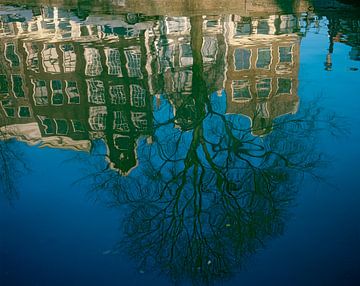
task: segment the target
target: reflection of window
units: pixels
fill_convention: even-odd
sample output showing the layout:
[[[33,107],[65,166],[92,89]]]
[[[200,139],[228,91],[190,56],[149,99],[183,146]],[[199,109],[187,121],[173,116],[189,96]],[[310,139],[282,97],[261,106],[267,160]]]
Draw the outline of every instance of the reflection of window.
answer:
[[[258,23],[257,29],[257,33],[260,34],[267,34],[265,35],[269,34],[269,26],[267,20],[260,20]]]
[[[129,124],[124,111],[115,111],[114,114],[114,124],[113,128],[119,130],[123,132],[127,132],[130,131]]]
[[[268,69],[271,63],[271,49],[269,48],[259,48],[258,51],[258,56],[256,66],[258,68]]]
[[[240,70],[249,69],[250,67],[250,62],[251,52],[249,49],[245,49],[237,48],[234,53],[235,66],[235,70]]]
[[[181,66],[189,66],[193,64],[193,59],[191,45],[189,44],[181,44],[180,47],[180,62]]]
[[[107,110],[105,106],[100,106],[98,107],[90,107],[90,111],[89,122],[90,127],[94,130],[105,130],[106,126],[106,122]]]
[[[15,117],[15,108],[13,107],[3,107],[3,108],[5,112],[7,117]]]
[[[19,108],[18,115],[19,113],[19,117],[24,118],[29,118],[31,114],[30,113],[30,108],[26,106],[20,106]]]
[[[13,91],[15,96],[18,97],[25,97],[25,94],[23,88],[23,81],[20,75],[12,75]]]
[[[216,38],[214,37],[204,37],[204,39],[202,49],[202,53],[204,62],[211,62],[215,61],[218,47]]]
[[[111,103],[114,104],[125,104],[126,102],[126,97],[124,89],[124,86],[120,85],[115,85],[117,86],[110,86],[110,91]]]
[[[85,48],[85,59],[86,61],[85,74],[89,76],[97,76],[101,74],[103,70],[101,63],[101,59],[100,54],[98,50],[94,48]]]
[[[233,95],[233,99],[234,101],[241,100],[246,100],[251,99],[251,95],[249,87],[249,81],[247,80],[237,80],[232,82]]]
[[[0,94],[7,94],[9,91],[8,82],[6,76],[7,75],[0,74]]]
[[[64,97],[62,89],[62,82],[59,80],[53,80],[51,81],[52,95],[52,104],[55,105],[62,105],[64,102]]]
[[[114,134],[113,138],[114,140],[114,146],[119,150],[127,150],[131,149],[132,144],[131,139],[129,136],[125,136],[118,134]],[[124,154],[121,154],[121,158],[123,159],[124,158]]]
[[[72,44],[64,44],[60,46],[60,47],[63,53],[63,63],[64,71],[65,73],[74,72],[76,69],[76,54],[74,50],[74,48]]]
[[[146,91],[141,86],[137,85],[132,85],[130,86],[131,96],[131,105],[137,107],[145,107],[146,103],[145,96],[146,98]]]
[[[56,127],[56,133],[61,135],[65,135],[68,134],[68,124],[66,120],[62,119],[55,119]]]
[[[131,119],[134,125],[138,130],[142,131],[146,129],[147,128],[147,124],[146,113],[144,112],[131,112]]]
[[[66,84],[65,91],[68,97],[68,99],[70,104],[80,104],[80,96],[79,91],[77,87],[77,83],[74,81],[66,81]]]
[[[125,55],[127,60],[127,64],[126,64],[128,71],[129,77],[136,77],[140,78],[142,77],[141,66],[141,54],[139,49],[130,49],[132,50],[127,50],[125,51]]]
[[[48,93],[46,85],[46,82],[43,80],[36,80],[35,82],[33,81],[34,86],[35,86],[34,91],[33,98],[34,96],[35,105],[47,105],[48,103]]]
[[[236,36],[249,35],[251,34],[251,19],[249,18],[244,17],[242,20],[242,22],[238,22],[236,26]]]
[[[45,44],[42,53],[43,60],[43,64],[45,72],[58,73],[60,73],[59,58],[58,54],[57,53],[56,46],[53,44]]]
[[[16,52],[15,48],[15,44],[13,43],[6,43],[5,50],[5,57],[10,63],[12,68],[13,67],[19,67],[20,65],[20,61],[19,57]]]
[[[289,47],[279,47],[280,63],[291,63],[292,61],[292,48],[291,46]]]
[[[33,43],[24,43],[24,47],[27,53],[27,58],[26,63],[28,68],[36,72],[39,72],[39,61],[38,54],[39,48],[37,44]]]
[[[86,131],[85,128],[80,120],[71,120],[72,126],[73,126],[73,130],[76,132],[84,132]]]
[[[121,65],[120,58],[120,54],[119,50],[115,49],[106,48],[105,50],[106,60],[106,64],[108,68],[108,73],[109,75],[122,76]]]
[[[55,125],[52,119],[48,118],[44,116],[38,116],[39,120],[40,118],[41,123],[44,128],[45,135],[46,134],[55,134]]]
[[[278,85],[277,94],[290,94],[292,86],[292,82],[291,79],[287,78],[279,78],[278,81]]]
[[[271,79],[261,79],[256,83],[257,93],[258,97],[262,98],[263,97],[269,97],[271,88]]]
[[[105,102],[105,94],[104,85],[102,81],[98,80],[90,79],[91,80],[86,80],[87,83],[88,95],[89,102],[96,104],[104,104]]]

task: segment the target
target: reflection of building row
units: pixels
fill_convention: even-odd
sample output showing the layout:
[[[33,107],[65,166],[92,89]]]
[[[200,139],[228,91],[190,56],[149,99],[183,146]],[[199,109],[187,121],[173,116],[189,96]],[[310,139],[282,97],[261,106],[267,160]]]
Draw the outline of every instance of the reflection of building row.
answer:
[[[163,93],[173,105],[175,113],[183,117],[180,126],[188,126],[194,111],[195,101],[185,100],[194,92],[193,71],[193,53],[191,27],[191,21],[184,17],[166,17],[145,25],[120,24],[116,26],[93,24],[79,21],[76,17],[63,15],[60,9],[44,8],[41,14],[34,18],[15,21],[8,15],[8,21],[2,16],[3,33],[0,48],[0,124],[9,128],[15,137],[17,132],[24,132],[26,125],[33,136],[33,141],[43,141],[47,146],[88,149],[91,141],[98,138],[106,141],[109,156],[112,166],[126,173],[136,165],[136,142],[140,136],[152,136],[152,95]],[[202,40],[201,53],[203,66],[203,76],[209,93],[225,89],[227,94],[227,112],[247,115],[251,119],[254,134],[263,135],[270,131],[272,119],[284,114],[296,112],[298,102],[297,85],[299,38],[293,31],[297,28],[298,19],[288,16],[272,16],[267,19],[232,16],[222,17],[203,17],[201,34]],[[41,35],[34,40],[31,27],[35,22]],[[69,30],[64,29],[63,22],[70,22]],[[9,126],[25,126],[20,130]],[[39,132],[34,132],[35,125]],[[31,141],[29,134],[26,140]]]

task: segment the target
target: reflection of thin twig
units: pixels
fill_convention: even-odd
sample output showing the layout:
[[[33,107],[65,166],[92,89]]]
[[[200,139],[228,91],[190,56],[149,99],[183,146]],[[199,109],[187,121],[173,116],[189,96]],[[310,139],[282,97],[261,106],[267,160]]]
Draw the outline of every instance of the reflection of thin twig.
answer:
[[[337,124],[336,116],[326,117],[316,101],[296,115],[283,117],[275,121],[272,127],[272,133],[261,139],[252,136],[249,128],[240,128],[239,117],[225,115],[214,111],[203,77],[203,66],[201,53],[202,41],[202,17],[192,17],[191,22],[191,32],[193,59],[193,93],[183,99],[175,115],[155,124],[155,135],[152,145],[142,146],[139,151],[144,162],[129,177],[123,177],[108,169],[104,169],[93,175],[93,191],[100,195],[105,194],[109,196],[110,205],[116,207],[125,205],[129,213],[124,221],[125,237],[117,246],[124,249],[139,262],[140,267],[152,266],[157,270],[167,273],[176,281],[189,278],[195,283],[209,283],[215,279],[227,276],[243,264],[247,257],[265,245],[267,240],[282,233],[287,217],[287,210],[293,201],[302,178],[308,174],[319,180],[320,177],[316,172],[325,162],[321,154],[316,151],[316,136],[325,129],[336,135],[342,130]],[[192,106],[193,111],[188,118],[188,106]],[[174,124],[180,125],[181,129],[173,129]]]
[[[17,191],[16,184],[16,180],[17,176],[29,171],[29,169],[16,147],[13,141],[6,140],[4,136],[0,132],[0,194],[4,196],[10,203],[14,200],[18,198],[19,195]]]

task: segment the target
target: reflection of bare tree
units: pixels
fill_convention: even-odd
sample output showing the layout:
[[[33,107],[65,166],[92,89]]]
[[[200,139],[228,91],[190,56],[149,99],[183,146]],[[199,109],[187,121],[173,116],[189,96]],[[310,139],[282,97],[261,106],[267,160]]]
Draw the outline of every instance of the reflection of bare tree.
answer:
[[[202,70],[203,65],[201,53],[202,41],[202,17],[192,17],[191,22],[192,51],[194,60],[193,71],[193,93],[182,101],[175,114],[157,122],[155,136],[151,145],[143,145],[138,149],[140,164],[128,177],[122,177],[111,171],[103,170],[94,176],[94,191],[108,192],[112,206],[126,205],[128,212],[125,222],[125,237],[118,247],[123,248],[140,263],[140,267],[152,266],[157,270],[167,273],[176,281],[188,279],[195,283],[209,283],[215,279],[227,276],[240,266],[248,256],[265,245],[267,240],[282,233],[287,215],[287,209],[292,202],[302,178],[306,173],[316,177],[316,170],[324,161],[321,155],[316,152],[316,137],[323,127],[336,131],[336,117],[322,118],[322,110],[315,105],[311,105],[296,116],[282,118],[274,123],[272,133],[264,138],[254,138],[249,129],[241,127],[242,119],[238,116],[225,115],[221,110],[221,104],[216,104],[216,99],[208,96]]]
[[[23,160],[21,155],[15,146],[14,147],[13,141],[6,140],[0,130],[0,196],[4,196],[10,202],[17,198],[18,194],[16,188],[16,180],[17,176],[21,175],[27,168]]]

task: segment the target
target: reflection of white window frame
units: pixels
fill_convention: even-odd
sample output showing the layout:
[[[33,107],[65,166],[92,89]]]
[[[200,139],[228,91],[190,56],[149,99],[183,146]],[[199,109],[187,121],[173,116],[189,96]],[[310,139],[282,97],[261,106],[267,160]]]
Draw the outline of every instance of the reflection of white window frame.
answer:
[[[249,80],[233,80],[232,83],[231,87],[232,89],[232,101],[237,102],[248,101],[252,99],[252,96],[249,84]],[[240,89],[239,90],[243,89],[247,89],[249,94],[249,97],[235,97],[235,93],[236,89]]]
[[[253,55],[253,51],[251,49],[247,48],[238,48],[234,49],[233,55],[234,69],[235,71],[239,71],[250,70],[252,67],[252,60],[251,60]],[[249,67],[247,68],[239,68],[238,70],[236,63],[236,57],[235,55],[237,50],[245,50],[250,51],[249,62]]]
[[[159,55],[158,59],[160,68],[161,68],[161,72],[165,72],[168,68],[175,66],[174,65],[175,54],[174,56],[175,45],[173,44],[167,44],[169,45],[164,45],[160,47],[159,51]]]
[[[113,104],[125,104],[126,102],[126,96],[125,92],[124,87],[123,85],[116,85],[114,86],[110,86],[110,90],[109,88],[111,100],[112,105]]]
[[[27,54],[26,64],[28,69],[32,70],[37,73],[39,72],[39,58],[38,54],[39,48],[36,43],[29,43],[27,42],[23,44],[25,50]]]
[[[291,95],[292,94],[293,86],[293,82],[292,78],[282,77],[281,78],[277,78],[277,87],[276,96],[287,94]],[[279,81],[281,79],[290,80],[290,89],[289,93],[279,93],[279,86],[280,88]]]
[[[264,47],[262,48],[258,48],[257,50],[256,67],[257,69],[261,69],[270,70],[270,68],[273,62],[273,53],[272,55],[273,50],[272,47]],[[259,67],[258,65],[259,55],[259,51],[261,51],[262,50],[269,50],[270,54],[270,61],[267,67]]]
[[[120,53],[118,49],[109,48],[105,48],[104,50],[106,58],[106,63],[108,70],[108,74],[111,75],[120,77],[124,76],[122,74],[121,66]]]
[[[5,59],[9,62],[11,67],[16,67],[20,66],[20,58],[18,54],[17,53],[15,43],[11,42],[7,42],[9,43],[5,43],[4,55]],[[11,59],[7,57],[7,51],[9,47],[13,47],[13,51],[14,55],[18,58],[19,65],[14,65],[13,61]]]
[[[56,134],[56,127],[53,119],[43,116],[38,116],[38,117],[41,122],[41,124],[44,128],[45,126],[44,130],[45,134],[49,135],[50,134]],[[53,128],[54,132],[49,132],[46,124],[44,124],[44,120],[46,120],[46,119],[50,120],[51,124]]]
[[[15,118],[16,112],[15,107],[9,106],[5,106],[2,104],[1,104],[6,116],[7,117],[11,118]],[[7,111],[7,110],[11,110],[13,111],[13,115],[9,115]]]
[[[89,118],[89,124],[92,129],[93,130],[98,131],[107,129],[106,128],[106,124],[107,110],[106,106],[98,106],[94,107],[90,107]]]
[[[24,105],[18,107],[18,117],[21,118],[30,118],[31,116],[31,110],[29,106],[22,106]],[[24,108],[28,109],[29,113],[29,116],[22,116],[21,117],[20,112],[22,108]]]
[[[34,88],[33,97],[35,105],[39,106],[40,105],[47,105],[49,104],[48,91],[45,80],[31,80]],[[39,85],[39,83],[44,83],[44,85]]]
[[[201,51],[202,53],[204,63],[211,63],[215,62],[218,52],[218,42],[216,38],[217,37],[211,36],[212,37],[206,36],[204,37],[203,38],[203,43]]]
[[[97,49],[93,48],[85,48],[84,57],[85,55],[86,64],[85,71],[85,75],[90,76],[97,76],[101,74],[103,70],[101,62],[101,58],[100,53]]]
[[[292,57],[294,57],[293,53],[294,49],[294,44],[291,44],[290,47],[291,61],[289,62],[282,62],[281,60],[281,56],[280,49],[283,48],[289,48],[289,46],[279,46],[278,49],[278,65],[281,64],[293,64],[294,62],[294,58]]]
[[[128,72],[129,77],[134,77],[141,78],[143,77],[141,69],[141,53],[139,48],[137,47],[131,49],[125,50],[125,54],[127,62],[126,65]]]
[[[184,49],[185,51],[185,47],[187,47],[189,52],[190,50],[191,52],[191,47],[190,43],[183,43],[185,44],[180,44],[179,49],[180,50],[179,54],[179,58],[180,66],[183,67],[189,66],[193,65],[193,56],[189,54],[185,54]]]
[[[131,119],[133,124],[138,130],[143,131],[147,129],[148,123],[146,117],[147,114],[144,112],[131,112]]]
[[[72,128],[74,131],[75,132],[85,132],[85,128],[80,120],[73,120],[73,119],[71,120]],[[81,125],[83,129],[79,130],[81,129],[76,128],[75,123],[75,121],[76,121],[80,122],[80,126]]]
[[[67,135],[69,131],[69,127],[68,123],[66,119],[56,119],[54,120],[55,124],[55,130],[56,134],[63,135]],[[66,123],[66,126],[67,128],[65,133],[60,133],[59,129],[59,125],[58,121],[62,121]]]
[[[66,43],[68,44],[62,44],[60,47],[61,50],[63,54],[63,65],[64,73],[68,73],[75,72],[76,68],[76,54],[73,46],[74,45]],[[70,49],[66,48],[69,47]]]
[[[256,83],[256,87],[257,97],[260,98],[269,98],[272,92],[272,79],[270,78],[262,78],[258,79]],[[269,87],[270,87],[268,91],[268,95],[267,96],[263,96],[259,97],[259,89],[258,85],[263,84],[262,81],[264,81],[267,80],[269,81]]]
[[[3,90],[0,94],[8,94],[9,92],[9,82],[6,75],[4,74],[0,74],[0,76],[3,80],[4,78],[5,90]]]
[[[62,90],[62,87],[63,85],[61,80],[51,80],[50,89],[51,87],[51,104],[57,106],[63,105],[64,103],[64,94]],[[54,98],[56,94],[60,94],[62,97],[63,98],[62,103],[54,103]],[[54,86],[54,82],[56,81],[60,82],[60,89],[55,89]]]
[[[21,97],[25,97],[25,92],[23,88],[23,80],[21,76],[22,75],[17,74],[13,74],[11,75],[12,87],[12,91],[15,97],[19,97],[17,94],[16,90],[15,92],[15,87],[21,89],[24,96],[20,96]],[[15,83],[14,78],[16,77],[20,78],[21,84],[19,85]]]
[[[67,81],[66,79],[65,84],[65,92],[68,98],[68,104],[80,104],[80,94],[77,86],[77,82],[75,81]],[[71,102],[71,98],[72,100],[74,98],[78,98],[78,102]]]
[[[124,111],[114,111],[114,121],[113,128],[120,131],[125,132],[129,132],[130,130],[128,119],[127,119]]]
[[[91,79],[88,79],[86,80],[87,84],[88,98],[89,102],[96,104],[105,104],[105,90],[103,81]]]
[[[132,84],[131,86],[130,84],[130,95],[131,93],[130,100],[131,106],[140,107],[145,107],[146,105],[146,90],[143,88],[141,86]]]
[[[185,93],[186,92],[191,93],[192,91],[192,71],[188,70],[182,70],[184,71],[175,72],[173,76],[174,80],[173,81],[173,88],[175,92],[181,92]]]
[[[55,44],[44,44],[44,46],[42,52],[41,51],[43,62],[42,60],[43,67],[45,72],[54,73],[60,73],[61,71],[59,61],[59,56],[57,52]]]

